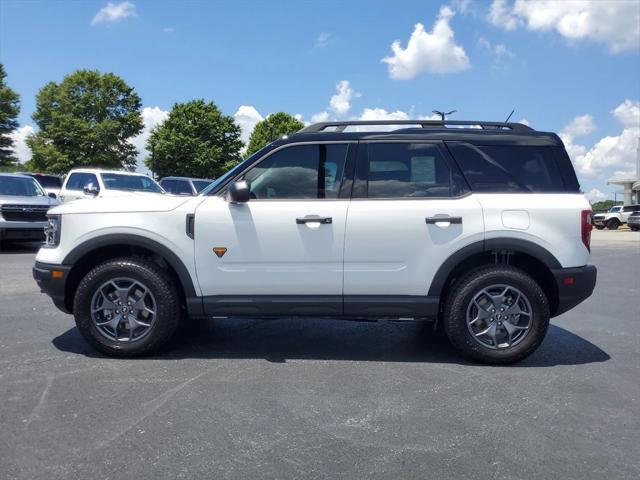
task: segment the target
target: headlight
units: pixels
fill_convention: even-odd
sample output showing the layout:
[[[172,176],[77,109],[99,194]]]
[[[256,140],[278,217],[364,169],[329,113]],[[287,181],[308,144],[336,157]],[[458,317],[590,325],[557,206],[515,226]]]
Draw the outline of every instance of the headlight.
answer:
[[[53,248],[58,246],[60,242],[61,224],[61,215],[48,215],[48,220],[47,225],[45,228],[45,242],[44,246],[47,247]]]

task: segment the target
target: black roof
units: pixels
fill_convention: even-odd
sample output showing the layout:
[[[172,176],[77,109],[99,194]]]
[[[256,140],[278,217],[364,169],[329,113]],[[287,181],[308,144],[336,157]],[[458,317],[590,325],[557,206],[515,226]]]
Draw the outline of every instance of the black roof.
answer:
[[[537,131],[524,124],[516,123],[477,121],[446,121],[420,120],[403,120],[391,121],[367,121],[323,122],[310,125],[297,132],[275,142],[276,145],[298,142],[331,141],[384,140],[431,140],[468,141],[472,143],[553,146],[563,146],[560,138],[554,133]],[[361,127],[363,126],[400,127],[396,129],[382,128],[377,131],[347,131],[348,127]]]

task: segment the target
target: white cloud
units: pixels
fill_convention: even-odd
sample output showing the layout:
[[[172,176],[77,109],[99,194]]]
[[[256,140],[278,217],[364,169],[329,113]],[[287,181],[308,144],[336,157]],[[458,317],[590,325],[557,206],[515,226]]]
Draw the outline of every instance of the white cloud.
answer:
[[[26,125],[21,127],[20,127],[9,134],[13,141],[13,151],[20,164],[23,164],[31,159],[31,151],[27,145],[26,140],[28,136],[34,133],[34,128],[30,125]]]
[[[137,163],[136,170],[140,172],[148,173],[149,171],[144,162],[149,154],[146,148],[146,143],[153,129],[165,121],[169,114],[169,112],[157,107],[146,107],[142,109],[143,125],[143,129],[140,134],[130,139],[130,143],[134,145],[138,151]]]
[[[336,93],[330,98],[328,110],[332,111],[337,117],[343,117],[351,110],[351,103],[353,99],[362,96],[359,92],[354,91],[349,81],[347,80],[341,80],[336,85]],[[332,116],[328,111],[322,111],[312,115],[311,119],[312,123],[328,121]]]
[[[622,125],[623,129],[619,135],[602,137],[590,149],[583,145],[574,143],[575,138],[592,132],[594,128],[593,119],[588,115],[584,115],[575,118],[559,133],[573,162],[579,174],[584,176],[591,177],[611,173],[612,169],[620,171],[630,172],[634,171],[637,144],[640,133],[640,102],[636,101],[626,100],[610,112]]]
[[[449,23],[455,12],[448,6],[442,6],[431,33],[426,31],[423,24],[417,23],[405,49],[401,47],[401,42],[397,40],[392,43],[391,48],[394,55],[385,57],[381,61],[387,64],[390,77],[394,79],[403,80],[412,79],[424,72],[441,74],[457,72],[470,68],[470,62],[463,48],[455,43],[454,32]]]
[[[234,119],[241,129],[241,138],[245,145],[246,146],[255,126],[264,118],[253,106],[241,105],[234,115]]]
[[[545,32],[554,30],[569,41],[589,39],[606,45],[613,54],[626,50],[637,49],[640,44],[640,9],[636,0],[597,1],[583,0],[517,0],[513,3],[503,0],[493,0],[487,18],[492,24],[508,30],[513,30],[525,25],[528,30]]]
[[[137,16],[136,7],[132,2],[126,1],[116,4],[109,2],[105,7],[101,8],[93,18],[91,22],[92,25],[104,22],[114,22],[129,17],[133,17]]]
[[[322,49],[328,46],[330,42],[332,35],[330,32],[321,32],[316,39],[314,43],[314,49]]]
[[[409,120],[410,118],[409,114],[405,112],[398,110],[391,112],[381,108],[365,108],[361,114],[358,118],[358,120]]]
[[[513,13],[512,8],[508,5],[507,0],[494,0],[491,5],[489,10],[488,19],[493,25],[501,27],[507,30],[513,30],[521,26],[522,22],[520,18]]]
[[[561,132],[561,135],[573,138],[585,135],[592,133],[595,129],[595,123],[593,117],[590,115],[586,114],[579,116],[575,117],[570,123],[565,126]]]
[[[624,126],[628,128],[640,128],[640,102],[634,102],[628,99],[627,99],[612,111],[612,113],[617,120]]]
[[[596,188],[592,188],[590,191],[584,194],[587,199],[590,203],[593,203],[601,200],[605,200],[607,198],[607,194],[603,193],[603,192]]]
[[[167,34],[171,34],[175,32],[175,29],[172,27],[167,27],[163,28],[163,33]]]
[[[360,93],[354,91],[351,86],[349,81],[343,80],[336,85],[336,93],[331,98],[329,103],[330,109],[334,111],[339,117],[347,114],[351,107],[351,101],[352,99],[360,96]]]
[[[527,118],[523,118],[517,121],[517,123],[519,123],[523,124],[527,126],[530,126],[530,123],[528,119]]]
[[[311,120],[312,123],[324,122],[329,120],[330,116],[328,112],[324,111],[312,115]]]

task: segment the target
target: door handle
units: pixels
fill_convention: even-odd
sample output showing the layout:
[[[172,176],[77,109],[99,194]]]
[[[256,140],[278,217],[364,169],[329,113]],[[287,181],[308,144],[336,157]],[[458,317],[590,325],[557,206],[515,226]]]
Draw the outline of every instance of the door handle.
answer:
[[[307,216],[303,217],[300,217],[296,218],[296,224],[318,223],[323,224],[332,224],[332,217]]]
[[[451,216],[445,215],[447,216],[442,216],[426,217],[425,221],[428,224],[444,223],[455,224],[462,224],[462,217],[456,216]]]

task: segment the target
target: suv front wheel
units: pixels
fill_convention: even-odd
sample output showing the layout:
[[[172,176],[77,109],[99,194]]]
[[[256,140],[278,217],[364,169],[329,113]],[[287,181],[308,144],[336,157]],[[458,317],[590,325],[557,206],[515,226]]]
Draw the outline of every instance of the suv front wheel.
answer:
[[[181,309],[180,300],[175,283],[168,273],[145,258],[129,257],[110,260],[97,266],[87,273],[78,287],[74,301],[74,314],[77,327],[85,339],[99,351],[111,356],[130,357],[153,353],[159,349],[171,338],[179,323]]]
[[[523,359],[532,353],[544,339],[549,323],[550,315],[547,297],[536,281],[520,269],[506,265],[491,265],[473,270],[457,281],[447,299],[444,310],[444,329],[451,343],[466,356],[483,363],[500,364],[512,363]]]

